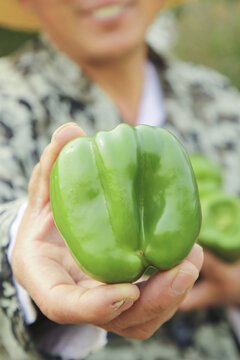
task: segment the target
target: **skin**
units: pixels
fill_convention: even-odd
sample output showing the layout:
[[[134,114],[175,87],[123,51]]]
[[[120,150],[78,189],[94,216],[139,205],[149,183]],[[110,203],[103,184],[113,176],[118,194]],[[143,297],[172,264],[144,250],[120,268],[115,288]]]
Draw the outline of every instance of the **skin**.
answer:
[[[209,252],[205,251],[205,258],[201,273],[201,281],[198,282],[191,291],[185,300],[181,305],[181,310],[186,311],[208,307],[221,306],[227,306],[231,305],[240,308],[240,283],[239,279],[240,273],[240,262],[232,264],[225,263],[220,260]]]
[[[47,146],[33,172],[29,183],[28,206],[21,223],[12,256],[12,267],[15,278],[28,292],[43,313],[52,320],[58,323],[91,323],[121,335],[137,339],[147,339],[167,320],[172,316],[188,293],[197,278],[203,262],[203,253],[200,246],[195,245],[187,258],[180,264],[171,270],[157,273],[148,280],[134,284],[122,284],[106,285],[90,279],[79,269],[66,247],[54,223],[49,200],[49,180],[51,169],[62,147],[72,139],[84,135],[83,130],[73,124],[68,124],[55,133],[50,144]],[[109,94],[126,117],[126,121],[134,123],[142,80],[142,68],[146,56],[144,38],[146,29],[163,5],[163,1],[153,1],[139,0],[130,16],[110,27],[97,25],[87,22],[76,14],[73,0],[22,0],[23,4],[31,8],[39,18],[44,29],[61,50],[67,54],[78,64]],[[116,50],[116,40],[118,45]]]

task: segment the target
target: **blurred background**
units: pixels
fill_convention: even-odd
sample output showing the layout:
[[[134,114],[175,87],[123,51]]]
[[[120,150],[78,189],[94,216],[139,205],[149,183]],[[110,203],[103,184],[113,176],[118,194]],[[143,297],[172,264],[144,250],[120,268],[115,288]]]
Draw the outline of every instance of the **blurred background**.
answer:
[[[163,48],[174,55],[184,60],[206,65],[217,70],[231,78],[232,84],[240,89],[240,67],[239,63],[240,55],[240,0],[195,0],[172,10],[164,13],[161,23],[162,30],[168,34],[170,30],[171,36],[166,36],[163,40]],[[0,28],[0,57],[10,53],[19,47],[26,41],[37,36],[35,33],[18,32]]]
[[[216,69],[220,72],[227,75],[231,79],[232,83],[240,89],[240,0],[198,0],[190,3],[176,10],[177,25],[178,31],[178,40],[174,49],[174,53],[179,57],[185,60],[206,65]]]

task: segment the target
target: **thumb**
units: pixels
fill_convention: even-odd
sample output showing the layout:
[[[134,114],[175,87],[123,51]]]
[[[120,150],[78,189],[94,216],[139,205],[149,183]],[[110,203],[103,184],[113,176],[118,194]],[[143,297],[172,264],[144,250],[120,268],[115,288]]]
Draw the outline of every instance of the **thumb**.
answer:
[[[52,167],[58,156],[62,148],[71,140],[78,137],[84,136],[85,134],[81,128],[77,124],[73,123],[67,123],[62,126],[55,131],[52,137],[51,142],[44,151],[40,160],[40,164],[41,176],[42,180],[45,181],[46,185],[48,185]]]
[[[29,204],[34,202],[38,204],[40,208],[49,201],[49,183],[51,171],[54,164],[62,148],[71,140],[75,138],[80,137],[85,135],[84,131],[75,123],[67,123],[62,126],[55,131],[52,137],[51,142],[45,149],[40,159],[40,163],[36,166],[31,177],[29,185]]]

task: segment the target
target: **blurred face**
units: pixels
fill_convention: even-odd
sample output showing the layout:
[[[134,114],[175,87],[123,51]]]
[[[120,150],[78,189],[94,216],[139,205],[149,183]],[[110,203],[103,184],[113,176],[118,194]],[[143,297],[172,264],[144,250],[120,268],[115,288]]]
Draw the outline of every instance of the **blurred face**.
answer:
[[[45,30],[59,47],[61,49],[76,59],[76,55],[79,60],[106,60],[121,56],[135,49],[143,44],[146,30],[164,5],[166,0],[21,0],[22,2],[31,7],[38,17]]]

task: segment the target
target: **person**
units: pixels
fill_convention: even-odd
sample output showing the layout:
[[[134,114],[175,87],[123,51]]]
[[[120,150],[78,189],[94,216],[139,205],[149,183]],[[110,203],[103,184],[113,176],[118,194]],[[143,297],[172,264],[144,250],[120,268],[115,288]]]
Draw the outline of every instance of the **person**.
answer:
[[[203,257],[201,248],[196,244],[186,259],[176,267],[168,271],[157,273],[147,281],[134,284],[103,285],[85,276],[75,264],[54,224],[49,201],[49,177],[53,163],[64,144],[76,137],[93,134],[102,129],[111,129],[122,121],[134,125],[143,123],[165,127],[173,132],[183,143],[190,152],[199,151],[215,159],[225,166],[227,175],[227,185],[235,192],[240,191],[236,178],[239,171],[240,162],[232,159],[239,159],[239,94],[228,86],[226,79],[210,70],[172,60],[167,61],[151,47],[146,44],[145,33],[154,19],[164,6],[166,1],[126,0],[112,1],[94,0],[90,2],[86,0],[72,1],[20,0],[21,5],[35,14],[44,36],[28,45],[18,53],[0,61],[0,180],[0,193],[2,204],[0,209],[1,257],[0,310],[2,357],[17,360],[59,358],[85,358],[89,352],[102,346],[105,341],[105,330],[134,339],[147,339],[174,314],[194,284],[202,265]],[[215,348],[212,358],[237,360],[238,354],[228,321],[223,317],[221,332],[215,332],[217,326],[208,322]],[[7,5],[0,5],[0,14],[5,14],[4,21],[13,26],[13,16],[7,19],[6,11],[20,9],[15,1],[9,0]],[[173,358],[181,358],[181,352],[171,340],[166,341],[163,325],[162,338],[174,352]],[[237,305],[239,284],[226,302]],[[203,345],[191,347],[192,353],[198,354],[208,350]],[[201,338],[198,332],[194,339]],[[226,341],[222,345],[222,335]],[[237,274],[238,268],[232,270]]]

